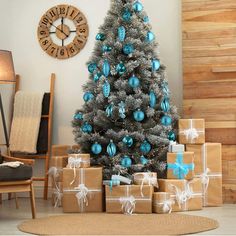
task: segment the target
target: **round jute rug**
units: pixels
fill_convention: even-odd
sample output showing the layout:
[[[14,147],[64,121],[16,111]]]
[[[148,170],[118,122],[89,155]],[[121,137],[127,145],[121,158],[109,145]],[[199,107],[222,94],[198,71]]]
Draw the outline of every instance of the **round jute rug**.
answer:
[[[54,216],[26,221],[19,225],[18,227],[21,231],[38,235],[178,235],[194,233],[211,230],[218,227],[218,222],[209,218],[179,214],[175,214],[157,215],[159,214],[135,215],[130,216],[119,214],[107,214],[78,214]]]

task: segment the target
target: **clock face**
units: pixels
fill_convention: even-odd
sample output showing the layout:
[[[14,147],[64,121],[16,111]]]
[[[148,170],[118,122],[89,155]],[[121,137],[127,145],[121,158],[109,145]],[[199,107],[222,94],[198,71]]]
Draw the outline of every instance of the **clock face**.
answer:
[[[69,5],[59,5],[49,9],[42,17],[40,20],[38,28],[38,39],[41,46],[44,51],[49,55],[55,58],[62,59],[66,59],[74,56],[80,52],[80,51],[85,45],[87,41],[89,31],[87,21],[85,17],[81,11],[73,6]]]

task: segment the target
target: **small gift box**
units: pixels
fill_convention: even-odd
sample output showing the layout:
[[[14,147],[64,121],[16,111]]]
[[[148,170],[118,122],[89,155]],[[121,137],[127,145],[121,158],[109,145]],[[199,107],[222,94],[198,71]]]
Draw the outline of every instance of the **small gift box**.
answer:
[[[169,148],[169,152],[176,153],[181,152],[185,152],[185,145],[181,144],[174,143],[170,143]]]
[[[182,153],[167,153],[167,178],[170,179],[192,179],[194,176],[194,153],[192,152],[186,152]]]
[[[90,166],[90,154],[84,154],[78,153],[80,154],[69,154],[68,163],[67,167],[70,168],[89,168]]]
[[[155,192],[153,195],[153,212],[156,213],[162,214],[171,213],[172,209],[172,205],[176,203],[175,202],[171,197],[170,193],[166,192]]]
[[[201,144],[205,143],[205,120],[203,119],[180,119],[178,123],[179,129],[179,143],[184,144]]]
[[[103,203],[102,180],[102,168],[98,167],[92,167],[90,168],[78,168],[74,169],[66,168],[63,169],[63,211],[68,213],[85,212],[103,212]]]
[[[222,151],[220,143],[206,143],[202,145],[186,145],[186,150],[194,152],[195,156],[194,160],[195,164],[195,176],[200,177],[202,181],[203,191],[203,206],[222,206]]]
[[[201,210],[202,208],[202,189],[201,180],[198,178],[194,178],[194,179],[190,181],[184,180],[168,179],[164,179],[158,180],[159,184],[159,188],[161,192],[168,192],[171,194],[171,198],[175,201],[175,203],[172,207],[172,211],[182,211],[197,210]]]
[[[140,190],[140,186],[136,185],[122,185],[120,186],[116,186],[111,189],[109,186],[106,186],[106,212],[109,213],[122,213],[126,214],[141,213],[152,213],[152,202],[153,186],[144,185],[143,188],[142,193]]]

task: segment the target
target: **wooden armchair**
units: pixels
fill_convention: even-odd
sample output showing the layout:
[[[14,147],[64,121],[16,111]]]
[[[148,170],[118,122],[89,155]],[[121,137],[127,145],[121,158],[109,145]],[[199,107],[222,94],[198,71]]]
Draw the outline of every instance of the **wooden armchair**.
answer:
[[[32,218],[34,219],[36,218],[35,201],[34,191],[32,181],[32,175],[31,178],[22,180],[21,179],[17,180],[8,181],[1,181],[0,179],[0,204],[2,201],[2,194],[5,193],[12,193],[25,192],[29,192],[30,194],[31,208],[32,214]],[[27,165],[33,166],[32,165],[34,164],[34,160],[28,159],[22,159],[13,157],[5,156],[7,155],[2,155],[3,159],[3,161],[10,162],[15,161],[19,161]],[[14,172],[14,168],[12,171]]]

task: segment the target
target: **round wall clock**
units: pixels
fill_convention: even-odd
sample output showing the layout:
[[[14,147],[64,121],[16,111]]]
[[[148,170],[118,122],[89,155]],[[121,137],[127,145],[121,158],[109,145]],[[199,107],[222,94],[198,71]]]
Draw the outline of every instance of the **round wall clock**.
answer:
[[[38,30],[38,39],[41,46],[44,51],[51,56],[55,58],[62,59],[66,59],[74,56],[80,52],[86,44],[89,32],[87,21],[85,17],[81,11],[75,7],[70,5],[59,5],[49,9],[42,17],[39,23]]]

